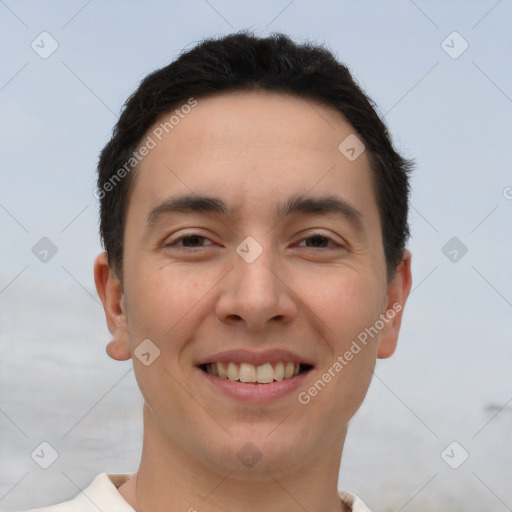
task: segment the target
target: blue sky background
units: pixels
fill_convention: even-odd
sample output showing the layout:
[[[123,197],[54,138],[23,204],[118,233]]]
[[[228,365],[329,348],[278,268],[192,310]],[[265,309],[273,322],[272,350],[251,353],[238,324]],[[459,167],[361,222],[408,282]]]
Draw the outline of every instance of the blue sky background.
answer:
[[[389,360],[379,362],[370,392],[349,431],[339,485],[360,494],[372,510],[472,510],[512,508],[512,371],[511,329],[512,325],[512,140],[512,1],[457,1],[395,0],[387,2],[309,1],[248,1],[196,0],[188,2],[92,1],[45,2],[2,0],[0,4],[0,147],[1,153],[0,230],[0,444],[3,463],[0,472],[0,509],[9,511],[56,502],[72,496],[100,472],[135,471],[140,453],[140,400],[130,362],[116,363],[106,358],[103,348],[110,339],[95,292],[91,265],[100,248],[98,233],[98,203],[93,195],[97,159],[125,100],[147,73],[169,63],[179,52],[206,37],[248,28],[261,35],[280,30],[295,38],[326,44],[351,70],[363,88],[375,100],[399,150],[415,160],[411,215],[414,288],[406,308],[398,352]],[[48,470],[42,470],[29,455],[45,439],[59,451],[59,458]],[[468,460],[455,471],[440,456],[454,439],[470,454]],[[33,40],[45,30],[58,42],[58,49],[45,60],[30,47]],[[59,251],[47,264],[37,260],[31,249],[42,237],[48,237]],[[458,58],[450,57],[441,43],[455,31],[470,45]],[[456,236],[468,252],[455,263],[441,249]],[[462,49],[463,40],[449,37],[452,55]]]

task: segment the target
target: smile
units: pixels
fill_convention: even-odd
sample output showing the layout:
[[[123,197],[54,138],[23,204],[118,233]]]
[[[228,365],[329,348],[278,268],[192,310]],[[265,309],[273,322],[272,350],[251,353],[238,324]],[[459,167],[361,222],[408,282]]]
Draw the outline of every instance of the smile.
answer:
[[[259,365],[255,365],[250,363],[220,362],[201,364],[200,368],[207,373],[221,379],[226,379],[232,381],[238,381],[244,383],[269,384],[276,381],[280,381],[292,378],[311,369],[311,365],[299,363],[288,362],[266,363]]]

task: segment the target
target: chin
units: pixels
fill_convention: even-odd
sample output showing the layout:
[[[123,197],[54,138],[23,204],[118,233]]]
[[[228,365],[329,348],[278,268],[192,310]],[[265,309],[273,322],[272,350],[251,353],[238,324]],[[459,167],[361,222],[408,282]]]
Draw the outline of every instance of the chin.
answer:
[[[278,427],[273,433],[271,428],[261,428],[260,433],[251,428],[251,435],[240,433],[226,440],[224,447],[220,442],[214,444],[214,453],[210,453],[210,462],[216,465],[218,471],[224,474],[228,471],[233,471],[233,477],[243,480],[251,481],[259,475],[264,481],[269,479],[268,473],[274,474],[282,472],[300,463],[304,455],[304,443],[300,441],[301,436],[295,436],[285,432],[277,433]],[[273,428],[277,428],[274,423]],[[203,454],[207,453],[206,449]]]

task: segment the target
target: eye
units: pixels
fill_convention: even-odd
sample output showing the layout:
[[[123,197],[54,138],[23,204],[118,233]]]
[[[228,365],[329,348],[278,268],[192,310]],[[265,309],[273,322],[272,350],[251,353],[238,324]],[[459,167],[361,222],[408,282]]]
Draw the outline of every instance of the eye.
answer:
[[[187,233],[182,235],[166,244],[165,246],[171,248],[182,248],[191,249],[205,247],[215,245],[209,238],[196,233]],[[345,247],[341,244],[334,241],[331,237],[318,233],[314,233],[309,236],[302,239],[297,245],[308,248],[317,249],[341,249]]]
[[[322,234],[314,233],[309,236],[301,240],[298,245],[301,246],[310,248],[331,249],[342,249],[343,245],[334,241],[333,239]]]
[[[168,247],[193,248],[197,248],[206,246],[214,244],[209,239],[204,236],[194,233],[187,233],[171,241],[165,246]]]

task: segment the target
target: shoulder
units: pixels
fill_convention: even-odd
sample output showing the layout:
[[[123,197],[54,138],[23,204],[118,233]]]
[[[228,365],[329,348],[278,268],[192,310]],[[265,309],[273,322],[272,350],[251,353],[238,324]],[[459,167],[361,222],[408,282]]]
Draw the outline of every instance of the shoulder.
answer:
[[[36,509],[31,509],[24,512],[98,512],[98,510],[103,510],[111,512],[135,512],[133,508],[127,503],[118,491],[117,488],[130,478],[131,474],[110,474],[102,473],[97,476],[89,486],[79,493],[71,500],[54,505]]]
[[[352,512],[371,512],[369,508],[366,505],[360,498],[353,494],[347,491],[339,490],[338,493],[343,504],[345,505],[346,509]]]

